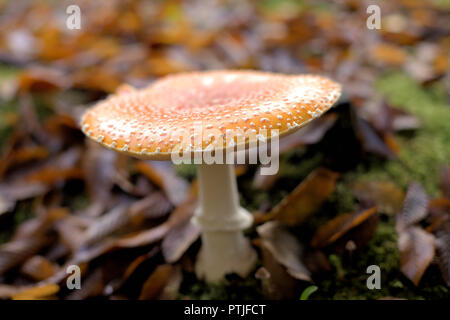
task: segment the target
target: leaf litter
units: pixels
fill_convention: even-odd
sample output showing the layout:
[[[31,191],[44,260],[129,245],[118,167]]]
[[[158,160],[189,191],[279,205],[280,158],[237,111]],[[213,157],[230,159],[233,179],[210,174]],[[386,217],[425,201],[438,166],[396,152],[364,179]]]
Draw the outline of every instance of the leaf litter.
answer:
[[[424,87],[445,86],[443,79],[448,72],[448,10],[432,4],[418,6],[412,2],[390,3],[383,6],[384,27],[379,31],[366,30],[359,25],[366,19],[364,5],[348,0],[341,5],[306,2],[301,8],[265,3],[216,1],[207,5],[208,15],[199,9],[203,4],[178,2],[110,1],[105,12],[103,0],[93,5],[80,0],[86,26],[77,33],[67,34],[57,18],[62,7],[57,3],[25,3],[26,11],[16,10],[20,1],[0,4],[8,19],[0,19],[0,62],[20,68],[15,76],[0,77],[0,228],[10,234],[0,243],[0,297],[14,299],[84,299],[101,296],[113,299],[177,299],[193,269],[199,232],[190,219],[197,205],[195,183],[176,174],[179,170],[167,163],[128,159],[84,139],[78,127],[79,118],[84,109],[116,90],[123,92],[146,86],[159,77],[176,72],[202,69],[247,68],[289,73],[312,72],[327,73],[343,84],[346,94],[335,109],[280,142],[282,166],[290,162],[300,173],[289,179],[284,175],[262,176],[258,168],[240,167],[239,188],[251,206],[263,209],[254,215],[256,232],[249,232],[261,255],[262,265],[254,275],[268,297],[275,299],[299,297],[310,281],[314,281],[321,292],[320,276],[331,273],[337,264],[334,253],[345,260],[347,255],[359,254],[371,240],[379,224],[394,214],[401,272],[417,286],[430,266],[437,262],[447,286],[449,282],[449,259],[450,171],[448,165],[443,167],[440,177],[441,195],[434,199],[417,183],[411,184],[405,194],[395,181],[356,181],[349,188],[351,195],[343,196],[341,185],[347,182],[348,171],[368,165],[373,156],[380,161],[397,161],[402,152],[400,140],[421,129],[422,119],[376,96],[374,86],[378,74],[392,70],[402,70]],[[85,285],[78,293],[63,289],[67,265],[79,264]],[[355,210],[340,211],[330,207],[334,201],[350,198],[358,205]],[[43,23],[38,29],[31,23],[37,15]],[[322,152],[325,156],[315,164],[314,152]],[[302,163],[309,161],[309,170],[301,169]],[[22,210],[29,219],[20,220]],[[241,188],[250,180],[251,187]]]

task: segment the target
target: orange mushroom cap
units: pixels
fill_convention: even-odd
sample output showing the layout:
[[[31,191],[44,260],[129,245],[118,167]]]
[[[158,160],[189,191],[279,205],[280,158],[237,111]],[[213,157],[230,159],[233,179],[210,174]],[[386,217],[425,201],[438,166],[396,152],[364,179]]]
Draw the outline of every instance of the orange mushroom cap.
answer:
[[[85,134],[108,148],[138,157],[159,160],[168,160],[174,152],[179,152],[181,144],[181,150],[204,151],[214,138],[207,134],[196,137],[196,127],[201,126],[205,133],[212,129],[226,136],[228,130],[241,132],[244,136],[246,145],[250,141],[247,132],[256,133],[265,129],[269,138],[274,128],[280,136],[294,131],[328,110],[340,96],[341,90],[340,85],[324,77],[313,75],[286,75],[254,71],[208,71],[172,75],[162,78],[146,89],[138,90],[128,86],[120,88],[116,94],[97,104],[83,115],[81,125]],[[215,148],[223,148],[225,145],[216,145]]]

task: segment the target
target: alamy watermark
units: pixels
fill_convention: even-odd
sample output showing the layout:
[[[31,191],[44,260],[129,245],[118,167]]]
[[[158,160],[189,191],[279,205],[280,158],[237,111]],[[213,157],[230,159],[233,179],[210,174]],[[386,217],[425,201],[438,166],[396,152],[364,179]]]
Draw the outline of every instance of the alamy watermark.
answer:
[[[366,27],[370,30],[379,29],[377,30],[381,29],[381,8],[377,5],[369,5],[366,10],[366,13],[370,14],[366,21]]]
[[[377,289],[381,289],[381,270],[379,266],[377,265],[370,265],[369,267],[368,265],[366,272],[367,274],[371,274],[368,278],[366,282],[367,288],[370,290]]]
[[[81,289],[81,270],[79,266],[77,265],[71,265],[67,267],[66,272],[69,275],[66,281],[66,285],[68,289],[72,290],[77,289]]]
[[[66,27],[70,30],[80,30],[81,28],[81,10],[79,6],[77,5],[69,5],[66,9],[66,14],[70,15],[66,18]]]
[[[249,129],[245,130],[237,128],[235,129],[229,129],[224,133],[220,130],[211,126],[204,126],[199,122],[194,124],[194,129],[192,133],[182,129],[171,135],[171,139],[177,143],[171,152],[171,160],[175,165],[184,164],[262,164],[261,171],[261,175],[273,175],[277,173],[279,168],[279,130],[275,129]]]

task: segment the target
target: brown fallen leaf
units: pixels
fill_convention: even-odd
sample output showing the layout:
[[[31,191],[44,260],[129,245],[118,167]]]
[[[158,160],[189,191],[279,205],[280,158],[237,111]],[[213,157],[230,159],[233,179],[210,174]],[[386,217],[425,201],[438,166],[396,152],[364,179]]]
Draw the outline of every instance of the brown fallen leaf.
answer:
[[[0,246],[0,275],[13,268],[19,265],[30,257],[36,254],[43,248],[50,243],[52,239],[48,237],[40,236],[42,237],[29,237],[31,238],[17,240],[6,243]]]
[[[312,214],[317,211],[327,198],[334,191],[336,182],[339,176],[339,174],[325,168],[319,168],[314,171],[303,181],[286,197],[277,205],[272,210],[270,213],[262,217],[262,221],[274,219],[290,225],[297,225],[303,222]]]
[[[326,246],[334,242],[340,238],[346,233],[359,225],[377,213],[377,207],[372,207],[372,208],[365,210],[353,213],[342,214],[331,220],[327,223],[319,228],[314,235],[311,241],[311,246],[317,248],[321,248]]]
[[[189,220],[171,229],[168,233],[164,238],[161,245],[161,250],[166,262],[171,263],[178,261],[181,257],[193,243],[197,240],[200,235],[200,228]]]
[[[26,146],[12,150],[4,160],[0,162],[0,177],[8,170],[22,164],[30,162],[37,161],[44,159],[48,157],[50,153],[46,147],[41,146],[29,145],[31,146]]]
[[[83,164],[84,176],[89,196],[92,202],[90,213],[91,216],[97,216],[101,214],[105,208],[105,207],[111,200],[111,191],[113,187],[116,168],[115,166],[117,159],[117,154],[114,152],[101,147],[97,143],[87,140],[87,148],[83,158]]]
[[[135,229],[143,224],[146,219],[160,218],[169,213],[171,205],[166,198],[161,192],[155,192],[144,198],[134,202],[128,199],[121,201],[110,210],[98,218],[92,223],[91,222],[85,232],[85,238],[84,242],[90,244],[97,242],[105,237],[113,235],[119,232],[123,233],[130,229]]]
[[[387,145],[383,139],[367,121],[358,116],[356,116],[354,121],[358,138],[359,138],[365,151],[381,156],[388,159],[394,159],[396,156],[394,151]]]
[[[29,176],[28,179],[29,182],[35,182],[47,184],[52,184],[59,181],[75,179],[82,180],[84,176],[84,171],[80,168],[71,168],[67,169],[49,168],[45,168],[37,172],[36,172]]]
[[[0,183],[0,197],[6,201],[10,201],[14,203],[17,201],[33,198],[38,196],[43,195],[49,191],[49,187],[45,184],[36,182],[32,183],[22,180],[16,180],[18,181]]]
[[[18,286],[12,285],[0,284],[0,299],[8,299],[22,291],[23,291],[29,287],[25,286]]]
[[[164,288],[169,280],[173,270],[173,266],[169,264],[165,264],[157,266],[155,270],[145,282],[142,287],[140,295],[138,300],[148,300],[155,299],[160,294],[161,294]]]
[[[192,216],[194,211],[197,207],[197,199],[195,196],[191,196],[186,200],[172,212],[168,220],[162,224],[152,229],[140,232],[136,234],[127,236],[117,240],[113,245],[122,248],[133,247],[146,245],[160,240],[167,235],[170,230],[181,223],[189,220]]]
[[[69,87],[70,83],[69,84],[70,78],[66,75],[65,75],[60,71],[54,68],[34,67],[26,69],[19,75],[18,84],[19,82],[19,91],[24,92],[42,92],[58,90],[64,89]]]
[[[426,229],[429,232],[433,232],[442,228],[446,226],[448,220],[450,222],[450,198],[437,198],[429,201],[428,209],[429,214],[426,221],[430,223]]]
[[[23,128],[23,131],[34,138],[40,145],[47,146],[49,150],[55,152],[61,150],[61,142],[59,136],[54,136],[45,131],[43,126],[39,118],[32,96],[28,92],[23,94],[19,95],[19,111],[21,119],[19,123],[20,127]]]
[[[356,197],[362,205],[364,207],[377,206],[379,212],[381,212],[392,215],[400,211],[402,206],[405,195],[404,192],[393,183],[389,181],[370,181],[368,182],[357,182],[352,185],[352,190]]]
[[[374,214],[360,224],[356,227],[350,230],[340,238],[334,243],[334,249],[337,254],[341,255],[346,253],[351,257],[354,251],[359,249],[366,245],[373,237],[377,229],[379,218],[379,214]]]
[[[176,206],[182,203],[186,198],[188,194],[189,186],[187,182],[182,178],[177,176],[175,172],[171,163],[160,162],[156,161],[147,161],[145,162],[141,161],[136,163],[136,169],[141,173],[148,177],[152,182],[163,190],[170,201]]]
[[[312,281],[310,275],[309,271],[300,259],[303,254],[303,248],[296,238],[287,230],[285,226],[283,226],[278,222],[272,221],[264,224],[258,227],[257,231],[261,238],[261,242],[264,247],[271,252],[276,261],[285,267],[288,274],[297,279],[307,281]]]
[[[88,262],[100,256],[115,250],[144,246],[152,244],[162,240],[172,228],[188,220],[192,217],[194,211],[197,206],[197,198],[194,191],[191,191],[191,193],[186,200],[173,211],[165,222],[157,226],[147,230],[127,234],[119,238],[108,239],[88,249],[77,252],[74,258],[75,263]]]
[[[75,216],[71,216],[60,220],[55,223],[54,227],[59,237],[59,240],[62,245],[72,253],[76,252],[85,243],[85,232],[86,226],[81,224],[77,220]]]
[[[436,241],[435,241],[437,253],[437,260],[442,276],[448,287],[450,287],[450,224],[448,221],[436,234]]]
[[[12,298],[14,300],[36,300],[47,299],[59,292],[59,286],[55,284],[46,284],[44,285],[30,288],[13,295]]]
[[[83,171],[77,164],[81,156],[81,149],[77,147],[72,147],[72,148],[47,161],[41,166],[29,173],[25,178],[29,182],[52,184],[58,181],[69,179],[83,179],[84,175]]]
[[[129,214],[131,219],[134,224],[136,224],[142,219],[154,219],[161,218],[165,216],[171,211],[173,207],[165,195],[161,192],[154,192],[149,195],[132,204],[129,208]]]
[[[125,202],[126,203],[120,203],[90,224],[86,230],[84,234],[84,238],[83,242],[89,244],[97,242],[103,238],[111,234],[121,228],[125,226],[130,220],[130,216],[128,215],[129,203]]]
[[[262,264],[264,268],[264,276],[261,280],[263,291],[268,298],[275,300],[292,299],[295,295],[295,289],[297,280],[288,274],[285,267],[280,264],[274,257],[271,251],[263,245],[261,239],[256,239],[255,244],[260,248],[262,257]]]
[[[22,266],[20,270],[23,274],[35,280],[40,281],[48,278],[52,276],[56,273],[58,269],[57,265],[51,262],[44,257],[39,255],[36,255],[27,260]]]
[[[161,292],[158,297],[159,300],[175,300],[178,296],[179,290],[183,279],[183,275],[181,267],[178,265],[173,268],[170,277],[169,275],[169,279]]]
[[[398,232],[400,232],[410,226],[420,221],[426,217],[428,213],[428,197],[425,192],[421,185],[417,183],[412,183],[408,188],[408,190],[404,200],[403,208],[398,214],[396,220],[396,228]]]
[[[398,248],[400,252],[400,259],[401,269],[404,275],[407,277],[417,286],[425,271],[433,259],[435,252],[435,239],[433,235],[418,227],[412,226],[400,232],[398,240]]]
[[[309,271],[310,270],[312,274],[317,275],[324,274],[332,270],[332,267],[328,259],[327,255],[320,250],[312,250],[314,251],[310,251],[306,252],[305,257],[305,264]]]
[[[40,214],[33,218],[29,219],[21,224],[17,229],[13,235],[11,240],[21,240],[30,238],[35,237],[44,236],[46,233],[52,226],[55,222],[67,216],[69,211],[65,208],[52,208],[46,210]]]
[[[0,194],[0,216],[5,213],[10,211],[14,208],[15,204],[15,200],[14,202],[11,198],[8,198],[8,199]]]
[[[141,269],[146,266],[146,263],[157,255],[160,251],[159,247],[155,246],[148,252],[135,258],[126,268],[122,278],[117,282],[113,285],[109,285],[107,290],[111,293],[116,293],[128,283],[130,278],[136,273],[138,269]]]
[[[370,52],[370,56],[378,63],[388,65],[397,66],[401,65],[406,61],[407,57],[407,53],[402,47],[385,43],[381,43],[371,48]]]

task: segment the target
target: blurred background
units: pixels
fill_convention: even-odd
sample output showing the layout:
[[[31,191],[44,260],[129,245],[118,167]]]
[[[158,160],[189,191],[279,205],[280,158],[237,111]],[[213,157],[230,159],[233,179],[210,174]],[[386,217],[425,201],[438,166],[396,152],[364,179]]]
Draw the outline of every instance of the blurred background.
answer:
[[[450,243],[450,86],[449,63],[450,41],[450,1],[442,0],[355,1],[260,0],[50,1],[0,1],[0,299],[196,299],[300,299],[378,299],[382,298],[431,299],[448,298]],[[210,285],[196,279],[193,270],[199,246],[199,231],[189,220],[196,205],[195,168],[188,165],[174,167],[169,163],[136,160],[108,151],[85,139],[77,124],[83,111],[125,83],[141,88],[170,73],[212,69],[254,69],[292,74],[311,73],[324,74],[343,84],[344,94],[334,109],[282,142],[280,172],[275,176],[260,176],[257,165],[236,167],[242,204],[255,214],[255,226],[247,233],[261,254],[258,269],[246,279],[231,275],[221,283]],[[382,271],[381,290],[368,290],[366,283],[368,265],[379,265]],[[81,290],[72,290],[66,286],[69,265],[80,266]],[[75,12],[66,10],[72,4],[80,7],[80,29],[69,29]],[[380,25],[377,29],[375,11],[368,10],[369,6],[380,8]],[[264,233],[266,223],[273,234]],[[284,208],[275,206],[284,199]]]

